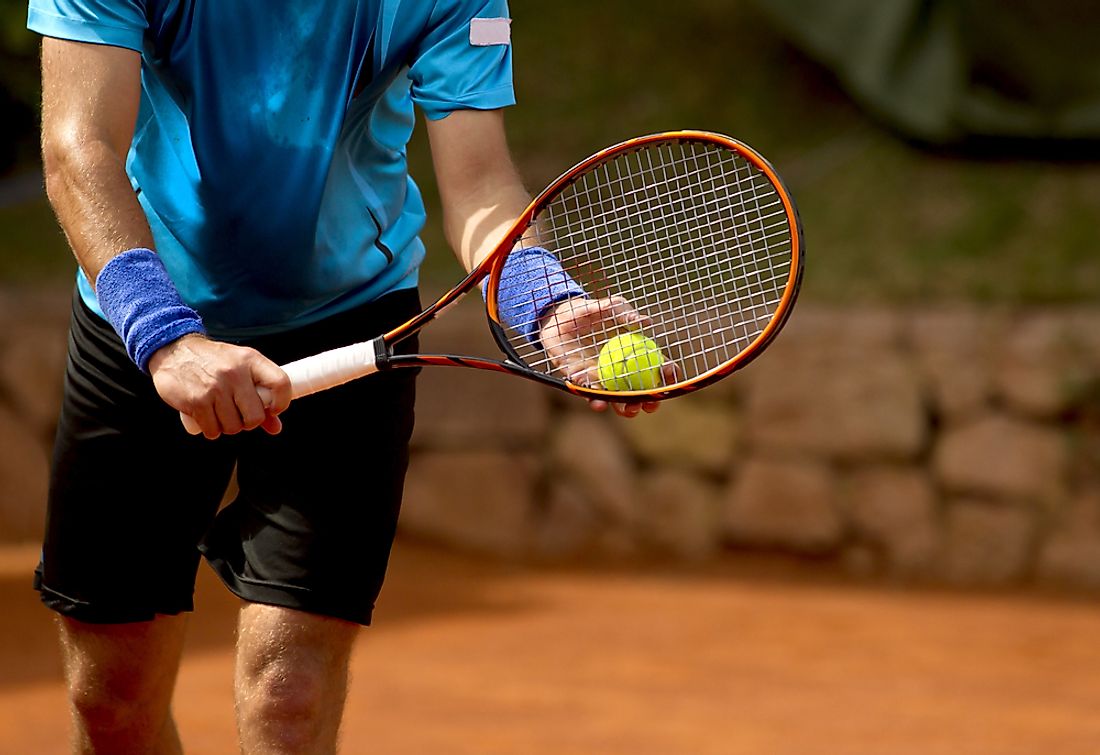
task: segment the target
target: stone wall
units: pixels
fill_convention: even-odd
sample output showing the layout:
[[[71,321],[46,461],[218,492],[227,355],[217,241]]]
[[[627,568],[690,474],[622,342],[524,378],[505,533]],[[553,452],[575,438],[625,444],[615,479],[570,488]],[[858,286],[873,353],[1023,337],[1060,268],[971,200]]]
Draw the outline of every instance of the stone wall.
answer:
[[[45,504],[49,455],[60,397],[65,357],[67,325],[71,298],[71,291],[16,291],[0,289],[0,543],[31,541],[40,538]]]
[[[666,403],[658,413],[631,421],[592,413],[582,403],[527,381],[460,369],[428,369],[421,377],[417,427],[402,523],[404,532],[462,549],[521,559],[546,561],[615,558],[704,560],[747,553],[772,553],[830,561],[858,574],[913,580],[984,585],[1027,582],[1100,590],[1100,309],[1018,311],[957,308],[921,312],[823,308],[802,304],[770,352],[744,371],[696,395]],[[0,509],[0,541],[34,539],[40,529],[45,470],[63,359],[67,294],[0,294]],[[493,353],[477,301],[468,301],[431,326],[424,335],[425,348],[464,353]]]
[[[519,558],[562,560],[583,557],[651,557],[697,560],[748,552],[781,553],[835,562],[856,573],[912,580],[984,585],[1029,582],[1100,590],[1100,310],[1000,312],[963,308],[917,312],[827,309],[803,304],[769,352],[743,371],[695,395],[665,403],[658,413],[629,421],[594,414],[577,401],[520,380],[459,370],[425,370],[421,377],[418,422],[403,518],[404,530],[450,545]],[[474,306],[425,334],[426,347],[456,351],[493,349]]]

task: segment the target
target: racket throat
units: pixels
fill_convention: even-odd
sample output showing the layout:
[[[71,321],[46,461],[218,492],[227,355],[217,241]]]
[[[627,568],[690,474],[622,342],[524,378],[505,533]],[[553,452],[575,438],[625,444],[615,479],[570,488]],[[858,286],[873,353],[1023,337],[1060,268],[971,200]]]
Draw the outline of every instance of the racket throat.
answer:
[[[379,371],[385,370],[392,367],[391,363],[394,355],[393,346],[387,343],[384,336],[380,336],[369,342],[374,352],[374,367]]]

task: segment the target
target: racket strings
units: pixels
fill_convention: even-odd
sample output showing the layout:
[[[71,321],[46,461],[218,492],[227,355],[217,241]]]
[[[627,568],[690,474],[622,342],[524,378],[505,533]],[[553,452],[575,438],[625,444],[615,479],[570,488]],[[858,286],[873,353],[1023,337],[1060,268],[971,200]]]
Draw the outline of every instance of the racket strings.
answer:
[[[508,341],[524,362],[533,369],[570,376],[584,366],[582,382],[598,382],[594,366],[600,349],[610,339],[626,331],[638,332],[656,342],[667,360],[675,364],[677,382],[688,382],[733,360],[759,337],[777,311],[789,283],[793,253],[792,226],[785,205],[772,182],[759,168],[729,148],[702,141],[674,140],[624,152],[588,170],[548,202],[536,216],[526,246],[543,246],[559,258],[564,273],[544,275],[544,292],[522,290],[511,294],[538,302],[570,279],[582,286],[588,297],[561,308],[551,347],[523,335],[534,323],[510,323]],[[625,307],[606,303],[618,296],[643,317],[639,322],[624,319]]]
[[[622,230],[606,223],[600,223],[598,220],[588,228],[596,231],[596,236],[602,233],[605,237],[617,230]],[[669,281],[649,275],[642,279],[646,284],[652,284],[653,287],[659,290],[663,287],[672,290],[668,285]],[[664,229],[666,233],[665,244],[667,246],[678,244],[682,245],[683,238],[676,238],[668,234],[669,227],[665,225]],[[650,286],[646,285],[640,290],[636,288],[630,290],[632,294],[639,294],[644,298],[651,298]],[[651,237],[647,234],[643,234],[640,241],[643,246],[652,246],[653,242],[661,240],[655,237]],[[715,318],[706,318],[700,317],[698,308],[696,309],[694,320],[697,325],[701,325],[711,321]],[[684,203],[680,197],[680,201],[673,201],[672,206],[674,212],[681,213],[684,211]],[[641,272],[649,272],[646,267],[653,267],[653,260],[649,259],[650,264],[641,266]],[[591,182],[586,180],[586,185],[587,193],[591,196],[592,191]],[[602,186],[597,186],[600,201],[604,199]],[[645,214],[640,214],[638,217],[642,220],[647,221],[652,219]],[[622,184],[621,171],[616,177],[616,183]],[[639,239],[632,229],[631,235],[633,241],[637,242]],[[631,192],[623,192],[623,196],[629,199]],[[609,215],[605,211],[604,215],[605,219]],[[714,271],[703,271],[712,274]],[[590,196],[588,201],[591,203],[592,199]],[[616,211],[619,208],[611,208]],[[567,237],[572,234],[566,234]],[[681,237],[685,234],[680,234]]]
[[[707,228],[712,219],[704,215],[696,226],[687,228],[685,233],[672,233],[673,226],[666,223],[653,226],[659,230],[663,230],[664,238],[655,235],[653,239],[659,242],[663,240],[665,248],[683,247],[685,238],[695,238],[704,243],[708,241],[701,233],[702,229]],[[679,303],[679,309],[681,313],[687,313],[689,320],[694,320],[694,325],[701,325],[714,318],[706,318],[700,317],[700,309],[696,306],[685,306],[684,301],[685,287],[666,286],[664,290],[671,294],[679,294],[679,296],[670,298],[669,301]],[[683,215],[684,210],[683,196],[672,195],[672,212]],[[698,269],[694,271],[677,271],[678,272],[686,272],[689,276],[693,272],[697,279],[716,279],[712,271],[704,269]],[[642,272],[646,274],[643,281],[661,283],[663,281],[655,281],[649,270],[643,268]],[[685,353],[684,358],[691,356],[698,358],[699,353],[689,355]],[[682,328],[686,323],[672,323],[673,327],[678,325]],[[646,234],[643,234],[643,242],[650,242],[650,238],[645,238]],[[656,258],[651,258],[650,263],[656,262]],[[651,248],[653,244],[649,243],[645,245]],[[702,188],[707,189],[705,181]],[[713,184],[713,178],[708,182]],[[643,216],[643,220],[649,219]],[[643,294],[648,292],[642,290]],[[721,292],[710,292],[716,294]],[[704,193],[699,196],[706,196]],[[724,251],[719,247],[719,251]],[[709,227],[713,228],[713,224]]]

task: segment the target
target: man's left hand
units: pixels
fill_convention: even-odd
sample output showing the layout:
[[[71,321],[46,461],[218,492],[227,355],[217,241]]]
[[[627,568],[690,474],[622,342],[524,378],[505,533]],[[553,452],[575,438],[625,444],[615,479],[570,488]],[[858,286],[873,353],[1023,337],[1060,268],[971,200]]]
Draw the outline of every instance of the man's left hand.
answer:
[[[637,311],[621,295],[600,299],[574,297],[558,303],[542,320],[539,337],[544,349],[557,369],[571,382],[580,385],[599,385],[598,362],[603,336],[612,331],[635,329],[651,324],[651,320]],[[619,416],[632,418],[642,411],[653,413],[659,408],[659,402],[652,401],[634,402],[610,402],[598,399],[588,399],[593,411],[604,412],[610,405]],[[665,383],[675,382],[676,371],[672,364],[662,366],[662,377]]]

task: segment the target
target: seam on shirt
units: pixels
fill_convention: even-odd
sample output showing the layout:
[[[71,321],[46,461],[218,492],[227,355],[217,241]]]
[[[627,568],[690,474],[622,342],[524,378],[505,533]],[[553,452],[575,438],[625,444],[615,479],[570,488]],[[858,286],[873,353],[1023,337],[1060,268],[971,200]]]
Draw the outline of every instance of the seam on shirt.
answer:
[[[462,95],[458,98],[445,99],[417,96],[414,91],[413,98],[418,104],[427,103],[446,105],[449,104],[465,104],[470,100],[479,97],[499,93],[503,91],[514,94],[514,84],[505,84],[490,89],[480,90]]]
[[[32,12],[36,15],[59,20],[67,23],[87,26],[93,28],[111,29],[113,30],[144,34],[145,29],[139,29],[136,27],[115,25],[101,22],[97,19],[95,22],[85,19],[80,19],[48,12],[40,9],[34,9]]]

